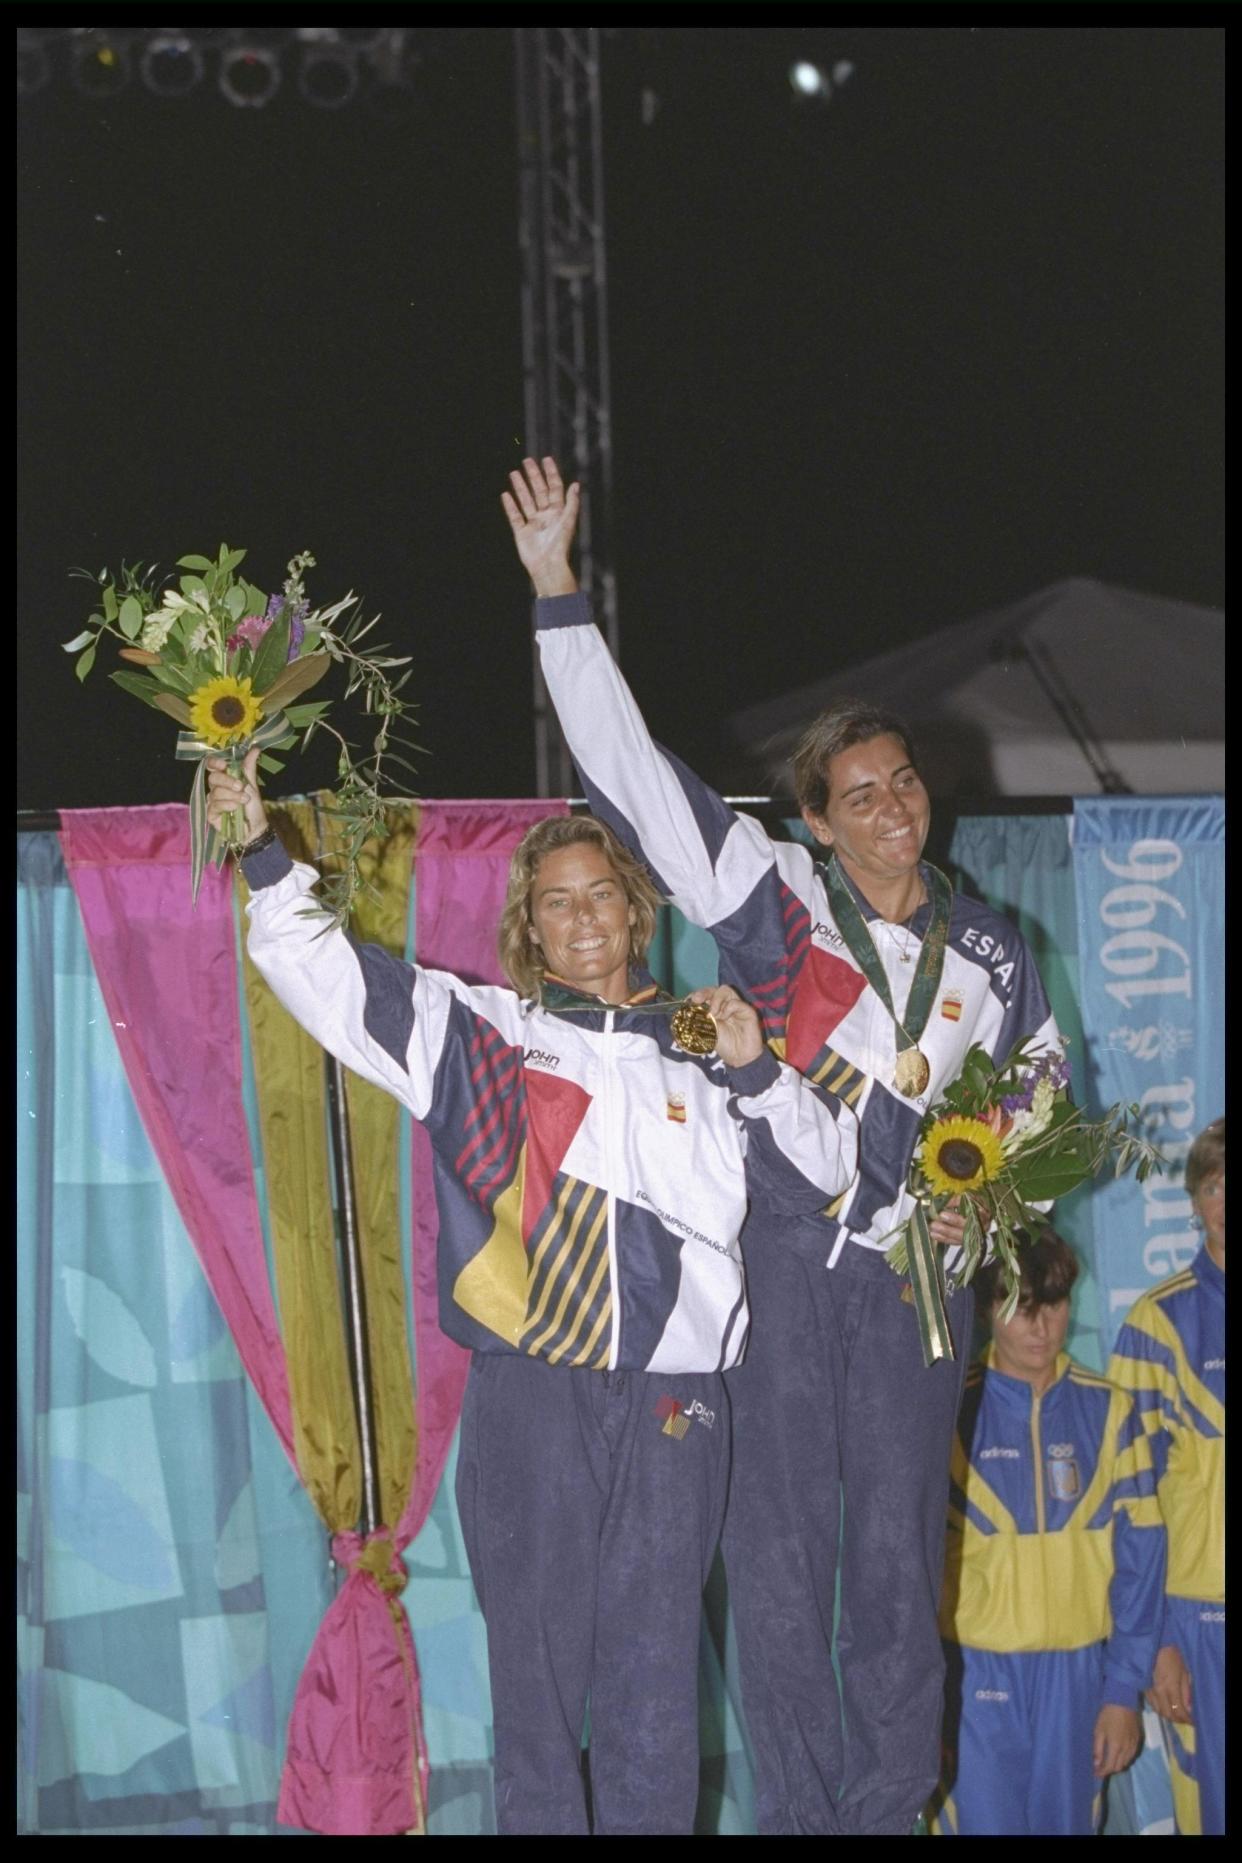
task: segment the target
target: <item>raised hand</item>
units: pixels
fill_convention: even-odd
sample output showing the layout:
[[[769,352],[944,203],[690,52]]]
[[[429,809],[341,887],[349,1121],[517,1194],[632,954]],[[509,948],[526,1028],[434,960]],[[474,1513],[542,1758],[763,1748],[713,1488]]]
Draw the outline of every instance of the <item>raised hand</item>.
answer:
[[[241,778],[230,775],[228,762],[220,758],[208,758],[207,763],[207,820],[214,829],[223,830],[227,817],[240,811],[244,818],[246,840],[253,840],[266,830],[268,823],[258,787],[258,748],[253,748],[243,761]]]
[[[542,597],[575,593],[579,585],[569,564],[569,553],[578,518],[580,489],[576,482],[566,491],[554,459],[546,455],[541,464],[529,457],[524,459],[522,472],[512,471],[509,475],[512,492],[502,492],[501,501],[512,530],[519,558],[528,571],[536,594]]]
[[[717,1025],[717,1042],[715,1051],[729,1067],[741,1067],[758,1058],[764,1047],[761,1025],[756,1011],[730,987],[722,985],[693,991],[689,1000],[704,1004]]]

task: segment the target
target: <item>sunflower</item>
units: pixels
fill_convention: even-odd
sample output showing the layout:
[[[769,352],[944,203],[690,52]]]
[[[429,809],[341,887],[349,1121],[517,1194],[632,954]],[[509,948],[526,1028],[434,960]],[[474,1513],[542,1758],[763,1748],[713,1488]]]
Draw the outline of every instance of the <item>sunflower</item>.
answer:
[[[200,738],[214,745],[222,746],[250,734],[263,716],[262,702],[252,691],[250,677],[239,680],[234,675],[223,675],[210,680],[190,695],[191,726]]]
[[[1004,1163],[1000,1141],[991,1126],[979,1118],[954,1116],[938,1120],[925,1139],[919,1154],[920,1169],[934,1192],[952,1194],[972,1190],[998,1174]]]

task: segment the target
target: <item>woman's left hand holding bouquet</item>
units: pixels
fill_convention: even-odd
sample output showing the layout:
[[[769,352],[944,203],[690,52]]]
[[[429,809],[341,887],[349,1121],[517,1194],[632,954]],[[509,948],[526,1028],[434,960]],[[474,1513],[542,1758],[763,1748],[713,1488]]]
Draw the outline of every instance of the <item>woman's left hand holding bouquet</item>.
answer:
[[[251,842],[265,832],[269,825],[258,787],[258,766],[259,750],[256,746],[244,758],[238,775],[232,773],[228,762],[221,758],[207,758],[207,820],[217,832],[229,833],[239,820],[244,823],[243,844]]]

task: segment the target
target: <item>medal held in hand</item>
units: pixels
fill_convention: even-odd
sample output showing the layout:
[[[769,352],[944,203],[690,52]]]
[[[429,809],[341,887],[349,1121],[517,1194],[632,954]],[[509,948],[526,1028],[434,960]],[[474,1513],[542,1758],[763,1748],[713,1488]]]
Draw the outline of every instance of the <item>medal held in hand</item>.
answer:
[[[683,1003],[670,1017],[670,1028],[675,1045],[686,1053],[702,1056],[712,1053],[716,1048],[718,1036],[715,1020],[702,1002]]]

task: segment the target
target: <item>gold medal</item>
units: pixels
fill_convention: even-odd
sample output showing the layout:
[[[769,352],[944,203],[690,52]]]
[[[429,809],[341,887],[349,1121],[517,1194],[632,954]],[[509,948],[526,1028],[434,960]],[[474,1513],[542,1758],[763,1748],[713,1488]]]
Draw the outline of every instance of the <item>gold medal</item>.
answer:
[[[716,1049],[717,1029],[714,1018],[702,1003],[690,1003],[680,1006],[670,1018],[670,1028],[675,1045],[685,1052],[695,1055],[708,1055]]]
[[[894,1075],[894,1084],[905,1097],[914,1098],[923,1093],[930,1081],[930,1066],[926,1058],[917,1047],[911,1047],[897,1053]]]

